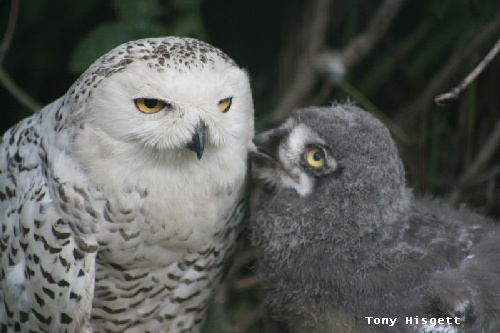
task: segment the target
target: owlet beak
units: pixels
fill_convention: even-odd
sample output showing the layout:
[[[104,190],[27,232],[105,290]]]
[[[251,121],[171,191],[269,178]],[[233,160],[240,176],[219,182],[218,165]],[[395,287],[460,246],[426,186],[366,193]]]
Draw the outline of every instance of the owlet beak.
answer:
[[[187,148],[195,152],[198,159],[199,160],[200,160],[203,154],[205,141],[205,124],[200,119],[200,121],[196,126],[194,130],[194,132],[190,142],[187,143]]]
[[[258,150],[252,154],[255,160],[264,162],[264,161],[276,163],[278,154],[279,144],[282,138],[285,133],[284,133],[278,129],[272,129],[261,133],[255,136],[252,141]]]

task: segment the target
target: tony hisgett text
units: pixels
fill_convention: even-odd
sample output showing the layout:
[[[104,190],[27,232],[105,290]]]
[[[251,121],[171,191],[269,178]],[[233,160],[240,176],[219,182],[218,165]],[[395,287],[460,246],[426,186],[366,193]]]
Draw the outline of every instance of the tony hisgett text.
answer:
[[[432,318],[420,317],[416,316],[417,317],[405,317],[405,325],[429,325],[433,326],[442,325],[451,325],[453,324],[458,325],[461,323],[459,322],[460,318],[458,317]],[[365,317],[367,324],[383,325],[394,326],[398,318],[376,317]]]

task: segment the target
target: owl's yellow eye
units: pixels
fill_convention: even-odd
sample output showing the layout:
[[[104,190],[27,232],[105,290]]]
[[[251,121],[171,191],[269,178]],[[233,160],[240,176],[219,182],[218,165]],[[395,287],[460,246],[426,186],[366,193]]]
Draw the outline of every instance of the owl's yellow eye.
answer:
[[[145,113],[149,114],[158,112],[164,108],[166,104],[166,103],[162,101],[157,99],[147,98],[138,98],[133,100],[138,110],[144,113]]]
[[[325,163],[325,156],[323,150],[318,147],[311,147],[307,149],[306,154],[306,160],[307,164],[315,168],[317,168],[322,167]]]
[[[232,102],[232,98],[226,98],[219,101],[218,106],[219,110],[224,113],[228,111],[230,109]]]

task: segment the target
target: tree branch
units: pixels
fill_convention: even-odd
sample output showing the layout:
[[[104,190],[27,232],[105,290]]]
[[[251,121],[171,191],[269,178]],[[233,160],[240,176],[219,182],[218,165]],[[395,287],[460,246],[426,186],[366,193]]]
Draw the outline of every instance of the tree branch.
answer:
[[[321,52],[321,48],[324,42],[331,0],[317,0],[312,3],[303,14],[303,26],[299,29],[300,36],[294,39],[294,43],[299,41],[298,46],[294,45],[294,49],[287,48],[286,52],[300,51],[293,69],[295,73],[280,103],[272,115],[273,120],[283,119],[290,111],[298,106],[307,96],[317,77],[318,73],[326,73],[331,77],[331,82],[336,84],[340,83],[347,69],[360,61],[371,52],[374,46],[386,32],[405,0],[386,0],[380,6],[363,33],[354,38],[343,51],[337,52],[330,50]]]
[[[37,112],[41,109],[41,105],[34,100],[19,87],[10,77],[5,71],[3,67],[0,66],[0,82],[6,89],[8,91],[22,104],[33,112]]]
[[[406,0],[385,0],[380,6],[372,18],[364,31],[355,38],[341,51],[326,50],[317,56],[317,66],[319,70],[329,75],[331,79],[332,83],[336,84],[340,83],[348,68],[352,67],[359,62],[370,53],[375,45],[383,36],[395,18],[401,7]]]
[[[490,160],[493,155],[500,144],[500,120],[498,120],[493,131],[488,138],[486,143],[481,150],[473,162],[465,171],[460,177],[456,185],[450,192],[448,197],[448,201],[452,203],[457,203],[460,198],[462,190],[473,178]]]
[[[271,116],[273,120],[279,120],[287,116],[289,112],[300,104],[305,98],[314,82],[315,76],[315,66],[313,61],[323,44],[332,0],[315,0],[307,3],[301,18],[302,25],[297,32],[298,35],[291,39],[289,45],[285,50],[284,56],[296,55],[296,58],[292,60],[294,64],[292,78],[280,103]]]
[[[450,99],[457,99],[459,95],[471,82],[475,80],[478,75],[482,73],[482,72],[496,55],[500,49],[500,37],[492,48],[482,60],[465,78],[457,87],[453,88],[450,92],[436,96],[435,99],[435,103],[439,106],[443,105],[444,102]]]
[[[427,119],[429,114],[432,109],[434,97],[451,78],[455,75],[457,70],[463,65],[463,60],[469,57],[483,47],[485,43],[489,42],[497,35],[500,28],[500,12],[481,32],[476,35],[465,50],[459,49],[447,59],[446,63],[439,72],[435,74],[433,78],[424,91],[420,95],[416,97],[412,103],[404,107],[398,111],[398,122],[402,125],[404,129],[413,128],[423,119]]]
[[[380,40],[387,30],[399,11],[405,0],[385,0],[380,6],[368,25],[365,31],[351,41],[347,47],[342,52],[340,56],[341,60],[345,67],[349,68],[356,64],[366,56],[373,48],[376,43]]]
[[[9,19],[5,33],[0,46],[0,84],[5,87],[7,91],[13,95],[18,101],[32,111],[36,112],[40,110],[41,106],[20,88],[9,76],[1,65],[10,46],[15,29],[16,26],[19,8],[19,0],[12,0],[9,15]]]
[[[5,57],[7,51],[10,46],[11,41],[14,33],[17,21],[18,14],[19,8],[19,0],[12,0],[10,10],[9,16],[9,20],[7,26],[4,36],[0,45],[0,63],[1,65]]]

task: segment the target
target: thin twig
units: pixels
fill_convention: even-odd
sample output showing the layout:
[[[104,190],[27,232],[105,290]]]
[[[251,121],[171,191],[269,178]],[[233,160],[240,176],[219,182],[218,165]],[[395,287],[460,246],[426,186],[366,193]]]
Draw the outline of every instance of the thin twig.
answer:
[[[12,0],[9,15],[9,19],[5,33],[0,46],[0,85],[4,86],[16,99],[33,112],[38,112],[42,107],[18,86],[5,71],[1,65],[10,46],[14,33],[17,22],[17,20],[19,9],[19,0]]]
[[[500,28],[500,12],[489,24],[468,43],[468,47],[463,50],[459,49],[447,59],[446,63],[434,76],[424,91],[417,96],[410,104],[401,108],[398,112],[398,122],[403,125],[404,129],[414,128],[416,124],[421,122],[423,118],[428,120],[428,116],[432,109],[434,98],[446,83],[452,78],[463,63],[463,59],[468,58],[497,36]]]
[[[304,25],[300,28],[301,36],[298,40],[303,42],[295,48],[301,52],[294,67],[295,75],[282,99],[272,116],[273,120],[278,120],[283,118],[293,109],[300,105],[305,99],[316,79],[318,72],[327,72],[331,78],[332,83],[340,83],[348,67],[352,66],[366,56],[385,33],[401,7],[405,0],[385,0],[371,20],[364,32],[352,40],[342,52],[334,52],[330,50],[321,53],[320,50],[324,42],[331,0],[316,0],[311,6],[309,12],[305,13]]]
[[[428,127],[430,122],[429,117],[434,109],[434,98],[447,84],[452,79],[463,64],[464,59],[469,58],[498,37],[498,32],[500,28],[500,13],[498,13],[482,30],[472,37],[464,48],[457,48],[446,60],[443,66],[437,71],[423,90],[410,102],[400,108],[397,112],[395,117],[396,121],[408,135],[413,136],[417,134],[424,135],[429,132]],[[426,158],[425,145],[418,145],[402,150],[403,159],[407,162],[407,171],[417,183],[423,184],[423,180],[428,176],[425,172]]]
[[[365,30],[356,37],[341,51],[327,50],[320,53],[317,57],[317,67],[319,71],[329,74],[332,84],[340,84],[347,70],[359,62],[369,54],[373,48],[386,32],[398,13],[405,0],[385,0],[379,7],[377,11],[371,19]]]
[[[314,82],[315,76],[315,66],[313,61],[324,42],[324,38],[329,16],[330,7],[332,0],[317,0],[308,2],[301,18],[302,25],[299,29],[298,34],[291,42],[290,47],[286,49],[287,53],[294,53],[299,52],[294,62],[294,71],[290,84],[287,83],[288,88],[272,115],[272,120],[279,120],[285,117],[304,100]]]
[[[493,131],[490,135],[486,143],[481,150],[473,162],[465,171],[460,177],[459,180],[448,196],[448,201],[452,203],[457,203],[460,197],[462,190],[473,178],[488,162],[491,158],[500,144],[500,120],[498,120]]]
[[[0,66],[0,84],[4,86],[18,101],[33,112],[37,112],[41,109],[41,105],[33,99],[20,88],[10,77],[5,71],[3,67]]]
[[[435,99],[435,103],[440,106],[446,101],[450,99],[457,99],[459,95],[471,82],[475,80],[478,75],[483,71],[500,50],[500,37],[493,47],[477,66],[473,69],[457,87],[453,88],[450,92],[436,96]]]
[[[239,291],[245,290],[258,286],[261,282],[261,281],[256,275],[252,275],[250,276],[244,277],[234,281],[232,285],[232,289]]]
[[[352,40],[345,49],[341,52],[341,59],[344,66],[348,68],[359,62],[361,60],[372,50],[374,46],[381,38],[385,33],[396,16],[405,0],[385,0],[380,6],[370,21],[365,31]]]
[[[0,64],[2,64],[7,51],[10,46],[11,41],[14,33],[17,21],[18,14],[19,8],[19,0],[11,0],[11,4],[9,16],[9,20],[7,26],[4,36],[0,45]]]

